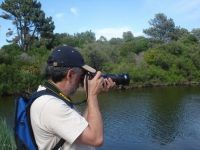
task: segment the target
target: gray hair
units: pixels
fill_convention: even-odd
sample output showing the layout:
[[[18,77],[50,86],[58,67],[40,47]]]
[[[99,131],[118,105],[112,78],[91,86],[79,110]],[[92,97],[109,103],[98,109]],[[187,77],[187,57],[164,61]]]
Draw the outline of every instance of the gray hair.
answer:
[[[45,77],[46,79],[50,79],[55,83],[56,83],[63,80],[66,75],[70,69],[72,69],[75,71],[73,72],[79,73],[81,72],[81,68],[75,67],[72,68],[66,67],[62,67],[48,66],[47,64],[45,71]]]

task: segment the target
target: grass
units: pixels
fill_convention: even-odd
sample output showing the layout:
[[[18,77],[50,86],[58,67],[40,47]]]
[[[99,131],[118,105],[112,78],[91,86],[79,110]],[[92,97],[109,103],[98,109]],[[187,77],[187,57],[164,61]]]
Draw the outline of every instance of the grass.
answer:
[[[2,118],[0,118],[0,150],[16,150],[16,148],[14,140],[14,136],[11,129],[7,126],[6,120]]]

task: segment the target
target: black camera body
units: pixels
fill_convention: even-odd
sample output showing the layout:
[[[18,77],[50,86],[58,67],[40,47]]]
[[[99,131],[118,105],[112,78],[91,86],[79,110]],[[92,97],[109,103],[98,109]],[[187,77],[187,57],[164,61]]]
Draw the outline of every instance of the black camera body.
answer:
[[[124,73],[122,74],[102,74],[102,77],[105,78],[111,78],[116,84],[117,85],[119,86],[120,85],[124,86],[129,85],[130,81],[130,78],[128,74]],[[88,76],[89,74],[89,79],[91,79],[97,74],[95,73],[89,73]]]

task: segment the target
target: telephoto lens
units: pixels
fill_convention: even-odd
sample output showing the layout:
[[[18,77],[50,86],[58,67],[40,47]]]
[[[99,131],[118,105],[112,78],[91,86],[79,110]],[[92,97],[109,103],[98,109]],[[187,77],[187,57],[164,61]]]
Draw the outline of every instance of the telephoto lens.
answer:
[[[122,74],[103,74],[102,77],[105,78],[111,78],[113,81],[114,83],[115,81],[116,85],[120,85],[124,86],[129,85],[130,81],[130,78],[128,74],[124,73]],[[88,75],[90,80],[91,79],[95,76],[95,73],[93,74],[94,73],[89,73]]]
[[[111,78],[116,84],[117,85],[121,85],[126,86],[124,85],[129,85],[130,81],[130,78],[128,74],[103,74],[103,76],[102,74],[103,78]]]

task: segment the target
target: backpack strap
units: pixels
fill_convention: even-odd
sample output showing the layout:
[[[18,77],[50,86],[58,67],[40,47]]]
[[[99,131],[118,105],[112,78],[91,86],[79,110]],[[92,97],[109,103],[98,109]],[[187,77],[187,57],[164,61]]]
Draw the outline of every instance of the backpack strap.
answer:
[[[36,143],[32,127],[31,123],[30,114],[30,108],[33,102],[39,97],[43,95],[51,95],[57,97],[58,97],[57,95],[48,90],[41,90],[43,91],[34,92],[30,98],[29,102],[28,102],[26,110],[27,116],[28,124],[30,128],[29,128],[32,139],[32,140],[34,144],[37,148],[38,150],[38,147]],[[62,137],[57,144],[56,144],[52,150],[58,150],[65,142],[65,141]],[[68,102],[67,104],[69,105]]]
[[[62,137],[60,140],[55,146],[52,150],[58,150],[65,142],[65,141]]]
[[[29,131],[32,139],[30,140],[32,140],[34,145],[35,145],[36,149],[38,149],[38,146],[37,146],[33,131],[31,123],[30,114],[30,108],[35,99],[36,99],[41,96],[46,94],[46,91],[45,90],[41,90],[43,91],[35,92],[33,93],[29,99],[26,109],[27,119],[27,123],[29,127]]]

